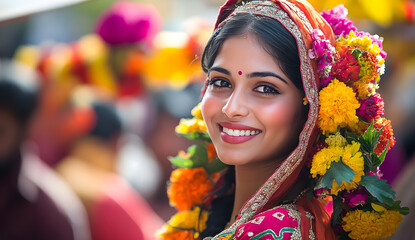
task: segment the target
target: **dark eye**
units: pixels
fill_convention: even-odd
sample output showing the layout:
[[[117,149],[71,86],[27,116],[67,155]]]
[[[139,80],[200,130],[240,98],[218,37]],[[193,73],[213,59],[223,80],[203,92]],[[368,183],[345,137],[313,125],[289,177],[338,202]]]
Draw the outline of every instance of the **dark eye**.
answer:
[[[221,88],[231,88],[232,86],[227,80],[221,79],[214,79],[209,81],[209,85],[213,85],[214,87]]]
[[[267,94],[279,94],[279,92],[276,88],[266,85],[262,85],[257,87],[254,89],[256,92]]]

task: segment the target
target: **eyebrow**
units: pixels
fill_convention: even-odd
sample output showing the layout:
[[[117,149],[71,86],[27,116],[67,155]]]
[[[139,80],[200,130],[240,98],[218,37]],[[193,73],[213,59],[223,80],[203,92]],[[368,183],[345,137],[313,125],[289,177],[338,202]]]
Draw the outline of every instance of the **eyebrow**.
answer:
[[[268,76],[274,77],[279,79],[285,83],[288,84],[288,82],[280,76],[272,72],[254,72],[247,74],[248,79],[249,78],[260,77],[270,77]],[[220,67],[213,67],[208,70],[208,74],[210,74],[211,71],[215,71],[231,76],[231,74],[227,69]]]
[[[288,82],[280,76],[272,72],[255,72],[247,74],[248,79],[249,78],[258,77],[269,77],[269,76],[277,78],[284,82],[284,83],[288,84]]]
[[[231,74],[229,71],[221,67],[213,67],[208,70],[208,73],[209,75],[211,71],[216,71],[230,76]]]

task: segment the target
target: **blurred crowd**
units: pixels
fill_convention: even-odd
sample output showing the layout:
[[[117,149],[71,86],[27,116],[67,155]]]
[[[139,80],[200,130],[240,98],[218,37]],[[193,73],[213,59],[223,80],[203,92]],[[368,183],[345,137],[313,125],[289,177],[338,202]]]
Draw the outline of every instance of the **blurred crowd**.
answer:
[[[57,21],[62,29],[57,29],[53,18],[40,20],[42,13],[35,14],[28,19],[13,19],[0,24],[0,239],[74,239],[78,240],[133,239],[154,239],[154,233],[174,211],[169,205],[166,193],[166,186],[172,167],[167,158],[190,145],[189,141],[176,135],[174,129],[180,118],[190,117],[190,111],[199,101],[205,78],[200,66],[200,55],[211,32],[214,19],[208,19],[205,13],[195,11],[193,3],[181,10],[199,18],[165,20],[166,10],[138,1],[112,1],[94,20],[92,28],[75,40],[61,41],[54,39],[32,43],[23,39],[33,39],[46,29],[67,33],[73,25],[66,27],[64,22]],[[390,150],[382,167],[385,178],[393,185],[404,205],[415,210],[415,189],[411,184],[415,179],[415,57],[415,2],[408,0],[357,0],[339,1],[310,1],[319,11],[343,3],[349,9],[351,17],[367,31],[377,33],[385,38],[384,49],[388,52],[386,74],[381,80],[380,92],[385,101],[385,116],[392,121],[397,144]],[[415,235],[411,225],[415,219],[415,214],[411,213],[404,219],[395,239],[410,239]],[[222,1],[210,0],[199,0],[203,10],[210,12],[209,8],[217,10]],[[38,22],[30,28],[22,25],[24,21]],[[69,18],[78,21],[78,16],[69,14]],[[183,5],[183,1],[173,1]],[[170,13],[170,17],[179,15]]]

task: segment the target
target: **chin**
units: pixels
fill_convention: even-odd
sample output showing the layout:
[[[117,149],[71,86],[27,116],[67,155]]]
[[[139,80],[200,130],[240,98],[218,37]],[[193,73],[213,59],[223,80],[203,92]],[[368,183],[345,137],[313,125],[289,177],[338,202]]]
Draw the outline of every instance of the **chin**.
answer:
[[[220,160],[224,163],[228,165],[235,165],[233,166],[241,165],[245,165],[253,162],[255,160],[251,158],[244,153],[238,153],[234,152],[232,153],[221,153],[223,154],[218,153],[218,156]]]

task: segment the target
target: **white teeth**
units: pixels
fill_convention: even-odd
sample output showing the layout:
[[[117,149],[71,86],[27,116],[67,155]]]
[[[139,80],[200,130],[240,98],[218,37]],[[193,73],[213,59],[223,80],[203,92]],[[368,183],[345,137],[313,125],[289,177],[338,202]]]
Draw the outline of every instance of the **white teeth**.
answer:
[[[223,132],[231,136],[247,136],[259,134],[261,132],[258,130],[244,130],[230,129],[223,127]]]

